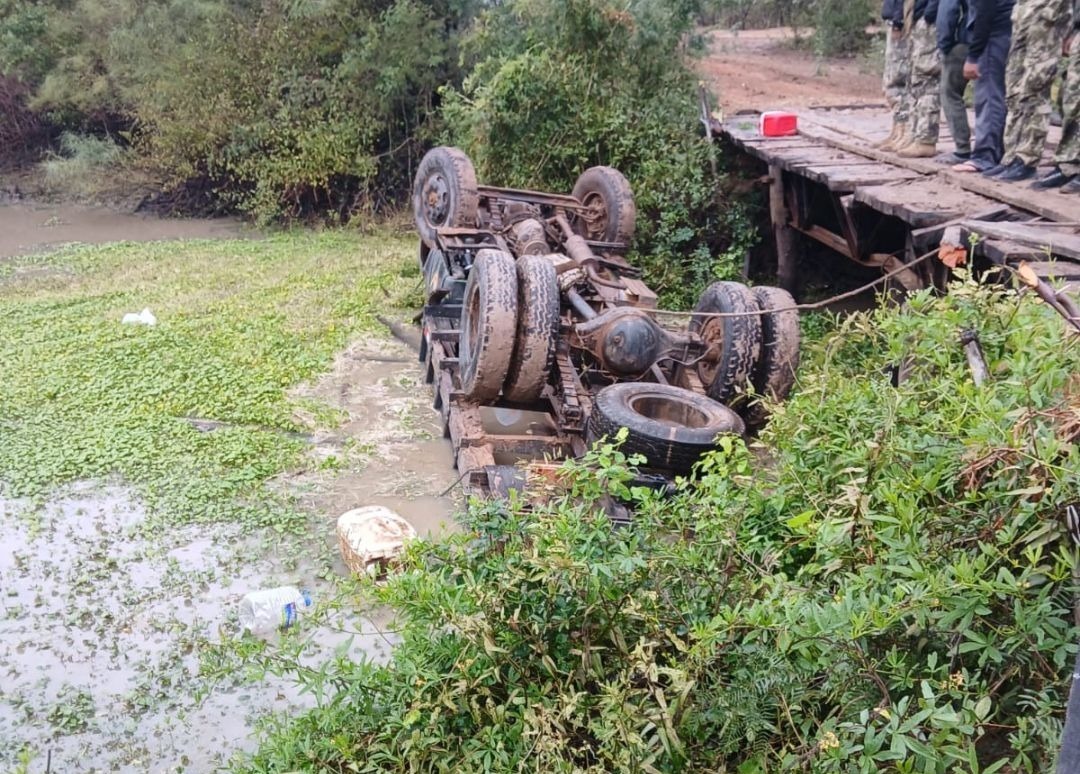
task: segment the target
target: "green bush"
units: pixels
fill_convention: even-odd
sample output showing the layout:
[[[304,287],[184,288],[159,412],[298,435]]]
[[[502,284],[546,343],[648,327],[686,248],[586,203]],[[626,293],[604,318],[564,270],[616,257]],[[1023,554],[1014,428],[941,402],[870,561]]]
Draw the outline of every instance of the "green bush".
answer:
[[[477,164],[480,177],[495,184],[569,192],[579,174],[589,166],[601,164],[618,167],[632,183],[638,207],[637,262],[645,268],[648,280],[669,304],[687,307],[710,280],[733,275],[751,234],[745,229],[733,240],[741,225],[738,208],[719,194],[720,179],[712,173],[714,149],[703,138],[697,122],[696,80],[688,61],[694,51],[693,4],[666,4],[640,0],[627,4],[604,0],[514,0],[488,10],[465,43],[467,55],[475,62],[461,90],[447,92],[444,114],[449,140],[465,148]]]
[[[402,640],[388,666],[339,662],[304,674],[322,704],[273,733],[243,771],[693,771],[932,772],[1047,771],[1053,763],[1077,633],[1072,624],[1074,548],[1064,539],[1057,513],[1079,495],[1080,350],[1068,346],[1061,319],[1029,300],[960,283],[947,298],[919,293],[907,307],[852,317],[812,351],[794,399],[777,411],[766,437],[772,454],[751,456],[743,446],[726,442],[672,498],[631,487],[631,460],[609,445],[566,467],[564,488],[529,512],[518,503],[473,505],[464,532],[413,547],[403,571],[375,593],[397,609]],[[957,335],[965,327],[978,331],[994,379],[974,387]],[[601,508],[609,494],[635,505],[631,527],[612,527]],[[903,362],[905,377],[894,387],[888,371]],[[266,663],[282,670],[280,654],[270,651]]]
[[[815,0],[812,7],[814,29],[813,44],[815,52],[820,56],[826,57],[863,51],[870,44],[870,38],[866,32],[867,26],[874,21],[877,5],[869,0]]]
[[[115,176],[127,164],[129,153],[111,139],[86,136],[65,132],[60,137],[60,153],[51,154],[42,164],[46,186],[51,189],[71,193],[91,194],[99,188],[102,178]]]

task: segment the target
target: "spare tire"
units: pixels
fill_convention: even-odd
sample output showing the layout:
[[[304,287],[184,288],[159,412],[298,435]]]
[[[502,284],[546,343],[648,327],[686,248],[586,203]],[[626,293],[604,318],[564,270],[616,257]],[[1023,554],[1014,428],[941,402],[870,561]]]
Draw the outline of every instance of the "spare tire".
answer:
[[[555,351],[559,324],[560,292],[554,264],[546,256],[526,255],[517,260],[518,298],[519,320],[508,374],[503,393],[507,401],[530,402],[539,398],[546,383]]]
[[[757,313],[758,305],[750,289],[741,283],[723,281],[714,283],[703,292],[693,311],[701,315],[692,317],[689,327],[690,331],[700,334],[706,344],[717,349],[715,360],[699,362],[697,372],[710,397],[725,404],[736,398],[749,385],[761,348],[761,323]],[[734,317],[706,317],[708,313],[740,314]]]
[[[466,399],[478,402],[491,400],[497,397],[507,374],[513,350],[518,304],[517,277],[514,259],[508,254],[499,250],[484,249],[478,251],[465,286],[458,349],[460,391]]]
[[[600,390],[596,395],[588,424],[589,437],[595,441],[605,436],[612,438],[624,426],[629,435],[621,448],[625,453],[639,453],[645,456],[648,466],[686,474],[701,456],[716,447],[717,436],[724,434],[742,435],[746,430],[742,419],[730,409],[705,396],[676,386],[641,382],[625,382],[611,385]]]
[[[801,338],[798,312],[795,308],[795,299],[787,291],[777,287],[760,286],[753,288],[752,292],[759,307],[765,314],[761,316],[761,350],[751,379],[756,392],[777,401],[786,399],[793,387],[800,358],[800,346]]]
[[[585,208],[584,213],[578,213],[573,219],[573,227],[576,233],[589,240],[629,244],[633,237],[636,219],[636,207],[629,183],[619,171],[611,167],[599,166],[587,169],[577,180],[571,193]]]
[[[416,174],[412,196],[415,221],[422,240],[431,247],[436,247],[436,229],[440,227],[475,227],[479,205],[479,196],[475,170],[468,156],[459,149],[451,147],[435,147],[422,158]]]

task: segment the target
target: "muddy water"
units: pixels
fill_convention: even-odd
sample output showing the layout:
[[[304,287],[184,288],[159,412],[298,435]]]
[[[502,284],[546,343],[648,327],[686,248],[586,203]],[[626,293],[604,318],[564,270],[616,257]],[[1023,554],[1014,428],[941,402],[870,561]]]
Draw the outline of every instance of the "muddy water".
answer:
[[[336,549],[335,517],[349,508],[378,503],[396,510],[426,536],[452,529],[459,490],[448,441],[444,440],[412,349],[381,335],[366,338],[341,354],[327,376],[294,392],[339,408],[345,417],[343,427],[313,435],[310,453],[315,460],[338,460],[330,472],[283,476],[273,485],[294,494],[314,515],[311,538],[302,546],[285,545],[275,536],[249,535],[232,525],[169,526],[167,519],[150,521],[135,493],[118,484],[88,483],[57,494],[45,504],[0,499],[0,767],[2,772],[19,770],[65,772],[211,772],[256,745],[258,722],[274,713],[292,714],[316,700],[278,677],[213,683],[200,676],[200,656],[208,645],[237,638],[236,612],[240,598],[250,590],[288,584],[312,589],[317,600],[330,596],[333,577],[347,572]],[[233,236],[242,232],[234,222],[166,221],[86,208],[0,205],[0,258],[75,242]],[[393,642],[388,619],[338,614],[330,622],[303,625],[304,663],[316,667],[341,647],[354,659],[385,659]]]
[[[86,484],[57,496],[44,506],[0,500],[0,740],[0,772],[13,770],[23,754],[32,761],[30,771],[43,771],[51,755],[52,772],[210,772],[225,764],[231,756],[255,748],[257,722],[273,713],[295,713],[315,701],[287,681],[274,678],[211,685],[200,677],[199,654],[207,644],[238,636],[236,612],[240,598],[250,590],[286,584],[312,589],[317,600],[332,593],[325,576],[347,572],[337,552],[334,524],[337,514],[358,505],[383,504],[403,514],[422,535],[453,529],[455,477],[448,443],[443,439],[412,351],[394,341],[369,339],[343,352],[329,373],[315,384],[298,387],[296,395],[326,401],[346,413],[343,428],[315,437],[310,453],[317,459],[337,458],[345,462],[336,473],[283,476],[275,485],[295,493],[315,515],[310,543],[298,550],[229,525],[156,526],[131,492],[121,487]],[[353,659],[385,660],[393,641],[386,614],[377,619],[339,615],[325,626],[308,624],[299,631],[308,642],[303,661],[315,667],[343,646]]]
[[[253,234],[238,221],[226,218],[214,219],[170,219],[122,213],[110,209],[73,205],[17,204],[0,205],[0,258],[40,252],[72,243],[96,244],[117,241],[151,241],[171,239],[230,237]]]
[[[432,395],[430,387],[422,382],[422,373],[413,350],[396,340],[373,337],[359,341],[339,355],[330,371],[315,384],[302,386],[295,391],[297,398],[314,399],[340,409],[346,417],[342,426],[330,436],[318,438],[312,453],[346,460],[346,467],[331,476],[313,474],[287,480],[293,491],[301,491],[311,510],[333,516],[359,506],[374,504],[387,506],[409,520],[420,535],[435,535],[454,528],[453,513],[459,492],[450,443],[443,438],[437,414],[431,407]]]
[[[252,723],[269,712],[294,710],[312,703],[284,680],[273,679],[215,689],[199,677],[199,650],[204,642],[237,636],[235,609],[245,591],[272,584],[293,583],[318,590],[322,584],[311,574],[315,568],[287,569],[265,555],[256,541],[229,526],[146,529],[146,515],[136,499],[122,488],[84,485],[41,508],[9,501],[0,505],[0,668],[3,674],[0,701],[0,770],[12,771],[23,754],[32,762],[30,771],[44,771],[48,759],[54,772],[132,771],[213,771],[233,754],[253,747]],[[374,622],[359,619],[335,624],[358,632],[347,647],[358,657],[384,659],[387,645]],[[315,632],[306,659],[318,663],[349,636],[329,628]],[[203,702],[197,692],[209,691]]]

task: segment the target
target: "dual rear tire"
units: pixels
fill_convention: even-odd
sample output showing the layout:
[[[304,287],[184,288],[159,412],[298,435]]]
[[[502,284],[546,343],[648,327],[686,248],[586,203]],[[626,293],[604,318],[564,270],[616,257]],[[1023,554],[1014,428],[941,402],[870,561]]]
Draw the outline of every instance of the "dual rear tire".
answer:
[[[481,402],[493,400],[502,392],[507,400],[524,403],[538,400],[546,384],[555,349],[559,319],[559,291],[554,264],[542,256],[525,256],[516,261],[510,254],[496,250],[479,250],[465,287],[459,339],[459,374],[460,390],[466,399]]]
[[[800,341],[799,317],[792,296],[781,288],[762,286],[751,288],[736,282],[715,282],[706,289],[695,307],[689,330],[699,334],[712,349],[712,356],[698,364],[698,374],[709,396],[716,400],[739,408],[747,406],[749,391],[776,401],[786,399],[792,387],[799,361]]]

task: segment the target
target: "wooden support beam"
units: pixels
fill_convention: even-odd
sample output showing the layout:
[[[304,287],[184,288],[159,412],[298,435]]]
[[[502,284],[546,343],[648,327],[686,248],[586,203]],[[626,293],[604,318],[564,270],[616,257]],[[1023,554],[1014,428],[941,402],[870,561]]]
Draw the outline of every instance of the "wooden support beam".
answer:
[[[852,260],[857,260],[850,252],[847,241],[841,236],[819,225],[812,225],[797,230],[823,244],[831,249]]]
[[[777,283],[780,287],[793,293],[797,291],[798,271],[798,262],[797,241],[790,223],[790,216],[785,197],[783,170],[779,166],[771,165],[769,169],[771,182],[769,191],[770,213],[775,243],[777,259]]]

